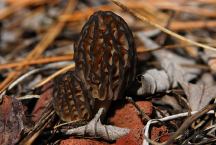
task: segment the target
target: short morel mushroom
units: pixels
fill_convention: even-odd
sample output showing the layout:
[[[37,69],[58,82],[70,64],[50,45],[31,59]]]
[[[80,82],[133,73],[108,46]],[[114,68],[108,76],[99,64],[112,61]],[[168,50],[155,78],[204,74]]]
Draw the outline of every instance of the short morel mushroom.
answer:
[[[111,101],[118,99],[124,95],[126,89],[133,80],[135,76],[136,59],[136,53],[134,41],[132,33],[125,21],[120,17],[110,11],[98,11],[93,14],[84,26],[80,34],[79,40],[75,45],[74,54],[74,58],[76,66],[74,71],[71,71],[59,77],[55,80],[54,97],[53,102],[55,110],[62,120],[67,121],[75,121],[92,119],[99,109],[103,107],[106,111]]]
[[[73,122],[89,120],[93,115],[93,113],[92,113],[94,105],[94,99],[86,88],[84,84],[76,74],[74,71],[68,71],[68,72],[60,76],[54,80],[53,99],[53,105],[56,112],[60,117],[62,120],[67,121],[75,121]]]

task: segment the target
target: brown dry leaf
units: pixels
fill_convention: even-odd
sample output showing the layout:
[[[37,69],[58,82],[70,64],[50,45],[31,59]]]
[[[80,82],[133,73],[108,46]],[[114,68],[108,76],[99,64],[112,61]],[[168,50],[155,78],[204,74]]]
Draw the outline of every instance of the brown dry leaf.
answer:
[[[20,139],[20,135],[21,133],[24,128],[23,120],[24,118],[24,114],[22,105],[19,101],[12,97],[6,96],[5,95],[2,99],[2,101],[0,107],[0,144],[3,145],[11,145],[16,144],[19,139]]]
[[[47,106],[52,99],[52,93],[53,89],[51,87],[52,83],[47,83],[49,84],[45,84],[42,89],[43,92],[37,102],[32,112],[32,121],[37,122],[39,121],[45,110]]]

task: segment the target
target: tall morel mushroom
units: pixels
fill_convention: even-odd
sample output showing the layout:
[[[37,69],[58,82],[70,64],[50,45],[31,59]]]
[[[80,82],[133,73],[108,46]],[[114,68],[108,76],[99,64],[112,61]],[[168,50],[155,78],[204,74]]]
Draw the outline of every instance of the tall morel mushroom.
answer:
[[[75,46],[74,56],[75,56],[76,69],[79,73],[79,75],[85,83],[87,88],[91,91],[93,97],[102,100],[115,100],[123,95],[126,89],[134,78],[135,76],[136,52],[132,33],[126,23],[122,18],[110,11],[98,11],[92,15],[88,21],[83,28],[81,32],[80,38]]]
[[[53,102],[55,110],[62,120],[67,121],[91,120],[97,112],[100,107],[107,109],[110,102],[123,96],[127,88],[133,80],[135,76],[136,59],[136,51],[132,33],[126,23],[122,18],[110,11],[98,11],[93,14],[84,26],[80,34],[79,40],[75,45],[74,55],[76,66],[74,72],[69,72],[58,78],[55,80],[54,97]]]

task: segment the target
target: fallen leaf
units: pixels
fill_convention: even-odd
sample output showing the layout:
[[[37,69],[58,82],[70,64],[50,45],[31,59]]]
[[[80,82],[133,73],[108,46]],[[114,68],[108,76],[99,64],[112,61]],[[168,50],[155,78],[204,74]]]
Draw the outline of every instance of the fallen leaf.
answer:
[[[153,98],[152,100],[154,104],[164,105],[168,105],[172,107],[173,111],[178,111],[179,113],[182,109],[182,108],[179,103],[176,97],[175,96],[165,95],[160,98]]]
[[[70,129],[65,132],[63,132],[67,135],[79,135],[77,136],[89,135],[91,137],[99,137],[106,140],[111,141],[113,141],[129,133],[130,129],[117,127],[116,126],[108,125],[103,125],[101,122],[100,118],[103,111],[103,108],[100,108],[98,112],[92,120],[86,125],[71,129]]]
[[[47,83],[49,84],[44,85],[42,89],[43,92],[37,102],[32,112],[32,121],[37,122],[39,121],[45,109],[51,100],[52,98],[52,93],[53,89],[51,87],[52,83]]]
[[[152,94],[153,94],[157,92],[163,92],[171,88],[172,87],[172,83],[169,78],[168,74],[163,70],[151,69],[144,73],[141,77],[141,82],[142,86],[137,90],[137,95]]]
[[[195,84],[189,83],[189,81],[197,76],[200,72],[198,69],[189,67],[188,68],[184,68],[179,65],[184,64],[188,64],[190,65],[195,64],[195,61],[190,59],[185,58],[173,53],[173,52],[165,50],[161,50],[157,51],[154,51],[153,54],[157,59],[160,63],[163,70],[160,70],[152,69],[143,74],[141,79],[142,87],[138,89],[137,93],[138,95],[147,94],[153,94],[157,92],[162,92],[167,90],[171,88],[177,87],[178,83],[184,90],[186,95],[189,102],[190,106],[193,111],[202,109],[205,106],[209,103],[211,99],[216,97],[216,88],[215,90],[216,85],[212,85],[212,83],[206,81],[205,84],[201,83]],[[148,48],[154,49],[158,48],[158,45],[153,41],[145,35],[139,35],[139,36],[144,43],[148,46]],[[210,52],[209,50],[206,52]],[[213,55],[209,55],[207,56],[211,56]]]
[[[185,83],[180,83],[185,92],[186,95],[189,102],[190,106],[193,112],[194,111],[198,111],[200,110],[208,104],[212,99],[216,97],[216,85],[211,86],[202,84],[197,84],[187,83],[183,82]]]
[[[142,86],[138,90],[136,95],[153,94],[159,92],[163,92],[169,89],[177,87],[179,78],[180,79],[184,79],[185,81],[189,81],[192,79],[196,78],[200,71],[199,69],[190,67],[184,68],[180,65],[182,64],[191,65],[195,64],[195,61],[178,55],[170,51],[166,50],[158,50],[152,52],[160,64],[163,70],[151,69],[142,74],[141,78],[141,82]],[[148,49],[155,49],[159,48],[159,45],[152,40],[145,35],[147,34],[139,33],[138,35]]]
[[[174,81],[178,83],[183,89],[186,95],[192,111],[198,111],[200,110],[207,105],[210,101],[211,100],[216,97],[216,88],[215,90],[216,85],[212,85],[212,82],[207,83],[209,82],[202,83],[202,82],[195,84],[189,83],[187,79],[186,78],[186,74],[185,72],[179,65],[172,62],[165,61],[162,63],[166,65],[164,66],[173,66],[172,68],[174,69],[170,70],[172,69],[166,69],[166,67],[163,68],[169,73],[167,74],[172,74]]]
[[[20,139],[20,135],[22,131],[24,128],[23,119],[24,121],[24,115],[23,108],[21,102],[20,102],[14,98],[9,96],[3,96],[2,101],[0,105],[0,144],[3,145],[11,145],[16,144],[19,139]]]

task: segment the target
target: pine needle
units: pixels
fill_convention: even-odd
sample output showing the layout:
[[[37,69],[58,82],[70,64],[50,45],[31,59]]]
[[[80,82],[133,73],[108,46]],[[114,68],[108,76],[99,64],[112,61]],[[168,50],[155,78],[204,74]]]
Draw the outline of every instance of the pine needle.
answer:
[[[162,26],[152,21],[146,17],[142,15],[138,14],[140,13],[135,12],[132,10],[128,8],[128,7],[121,3],[116,0],[110,0],[114,3],[120,7],[124,10],[128,12],[135,17],[145,23],[147,23],[159,29],[163,32],[172,36],[178,39],[187,43],[195,45],[195,46],[210,50],[216,51],[216,48],[200,43],[193,41],[182,36],[169,30]]]

